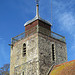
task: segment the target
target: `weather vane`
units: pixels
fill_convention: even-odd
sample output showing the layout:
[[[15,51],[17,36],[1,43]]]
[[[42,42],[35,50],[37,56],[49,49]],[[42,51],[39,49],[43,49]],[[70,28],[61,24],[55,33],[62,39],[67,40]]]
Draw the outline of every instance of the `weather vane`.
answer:
[[[36,4],[39,4],[39,0],[36,0]]]

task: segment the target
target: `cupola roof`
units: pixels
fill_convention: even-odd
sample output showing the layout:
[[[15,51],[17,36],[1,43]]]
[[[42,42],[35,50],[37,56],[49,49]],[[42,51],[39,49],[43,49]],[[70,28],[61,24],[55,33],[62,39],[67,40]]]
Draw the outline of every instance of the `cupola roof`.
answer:
[[[37,20],[40,20],[50,25],[52,24],[48,21],[43,19],[39,16],[40,17],[35,16],[32,20],[27,21],[24,25],[25,26]]]
[[[43,19],[39,16],[39,0],[36,0],[36,16],[31,20],[27,21],[24,25],[25,26],[35,21],[36,20],[40,20],[50,25],[51,25],[51,23]]]

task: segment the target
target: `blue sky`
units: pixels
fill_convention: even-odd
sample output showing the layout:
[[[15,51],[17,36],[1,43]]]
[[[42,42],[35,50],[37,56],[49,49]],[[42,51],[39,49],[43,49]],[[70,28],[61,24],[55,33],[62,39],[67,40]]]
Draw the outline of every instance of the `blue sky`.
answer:
[[[29,20],[30,20],[35,17],[36,12],[35,1],[36,0],[0,0],[0,67],[7,63],[10,63],[10,46],[7,45],[10,43],[11,43],[11,38],[25,31],[24,24],[26,22]],[[52,29],[53,31],[66,37],[67,48],[68,60],[69,61],[74,60],[75,58],[75,1],[73,0],[53,0],[52,3],[53,7],[52,5],[52,10],[53,14],[52,12],[53,20],[53,24],[52,22],[53,26]],[[39,5],[40,9],[39,7],[40,12],[40,15],[42,18],[51,22],[51,0],[40,0],[40,4],[39,2],[40,6]]]

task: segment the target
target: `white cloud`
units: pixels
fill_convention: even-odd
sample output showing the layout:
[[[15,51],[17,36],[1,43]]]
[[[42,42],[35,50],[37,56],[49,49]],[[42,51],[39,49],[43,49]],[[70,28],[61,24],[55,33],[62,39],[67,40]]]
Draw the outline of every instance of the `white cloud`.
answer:
[[[72,39],[73,40],[68,40],[70,43],[67,42],[68,51],[68,55],[70,56],[68,56],[70,60],[71,60],[75,59],[75,15],[74,11],[75,13],[75,8],[74,7],[75,3],[74,0],[69,0],[71,1],[67,0],[66,2],[62,1],[60,1],[56,0],[58,1],[54,0],[53,4],[55,5],[53,10],[54,16],[57,21],[59,25],[59,30],[62,31],[63,31],[69,35],[67,36],[66,34],[66,38],[68,38]],[[72,37],[70,37],[70,36],[71,36]],[[69,37],[68,37],[68,36],[69,36]]]
[[[69,32],[69,33],[74,35],[75,33],[74,34],[75,28],[75,21],[74,8],[73,7],[75,3],[74,0],[68,1],[70,0],[66,1],[62,1],[56,0],[58,1],[54,0],[53,2],[54,8],[53,10],[54,16],[57,20],[60,26],[60,30],[63,30]]]
[[[70,33],[71,34],[73,34],[75,29],[75,19],[73,15],[71,14],[73,13],[64,12],[66,13],[64,13],[61,15],[60,15],[58,20],[61,25],[62,23],[61,29],[63,30],[64,29]]]

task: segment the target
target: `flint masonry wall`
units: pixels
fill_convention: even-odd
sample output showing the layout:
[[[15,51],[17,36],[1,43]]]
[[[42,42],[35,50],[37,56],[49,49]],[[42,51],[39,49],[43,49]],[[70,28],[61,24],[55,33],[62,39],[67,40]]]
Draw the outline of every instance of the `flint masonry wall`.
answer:
[[[38,75],[39,74],[38,71],[39,71],[38,64],[39,63],[38,60],[38,36],[39,35],[35,34],[31,36],[21,40],[15,43],[12,49],[11,50],[11,56],[10,60],[11,58],[10,65],[10,75],[15,75],[13,74],[17,75],[15,74],[21,75],[23,71],[25,75]],[[23,44],[26,43],[26,56],[24,57],[22,56],[23,48]]]
[[[38,37],[38,41],[39,55],[39,62],[40,60],[39,65],[40,73],[39,71],[40,74],[38,75],[46,75],[49,69],[53,62],[52,57],[52,44],[54,44],[54,50],[55,60],[55,64],[60,64],[67,61],[67,53],[66,44],[65,43],[51,37],[47,37],[47,36],[39,33]]]
[[[46,75],[51,65],[52,60],[51,59],[51,48],[50,44],[52,44],[49,42],[51,41],[46,38],[41,37],[43,36],[39,36],[39,40],[38,38],[39,42],[38,41],[39,52],[39,62],[40,60],[39,64],[40,74],[38,75]]]
[[[55,48],[56,60],[56,64],[60,64],[66,62],[67,62],[67,51],[66,44],[62,42],[58,41],[56,41],[55,44]]]
[[[22,39],[14,44],[13,48],[11,48],[11,56],[10,60],[11,58],[10,67],[10,75],[14,75],[18,74],[19,75],[23,73],[23,71],[25,75],[46,75],[46,74],[48,71],[53,61],[52,58],[52,45],[53,43],[55,48],[54,49],[55,59],[55,63],[58,64],[62,63],[67,61],[67,54],[66,45],[65,43],[51,37],[49,37],[43,34],[39,33],[36,33],[24,39]],[[22,56],[23,48],[23,44],[26,43],[26,56],[24,57]]]

